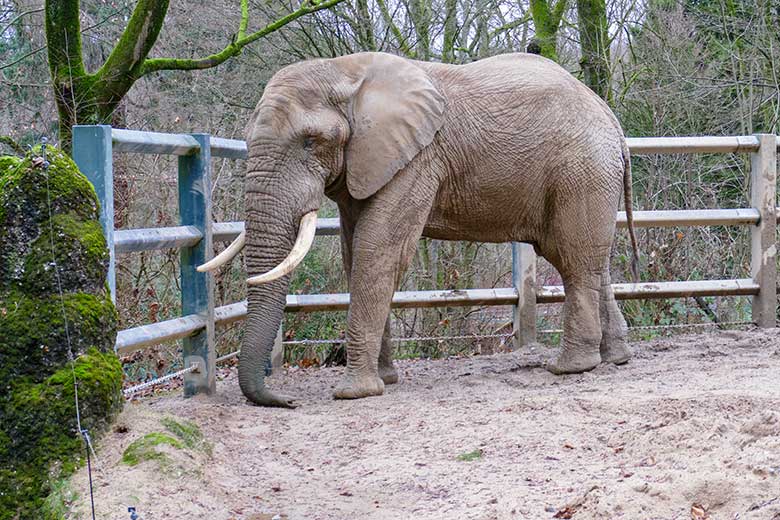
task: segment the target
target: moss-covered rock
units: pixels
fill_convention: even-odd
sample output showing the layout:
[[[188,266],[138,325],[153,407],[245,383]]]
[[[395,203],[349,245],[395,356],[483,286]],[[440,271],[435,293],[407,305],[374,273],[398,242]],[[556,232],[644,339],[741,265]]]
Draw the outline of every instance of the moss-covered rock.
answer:
[[[111,350],[116,338],[117,316],[115,308],[105,292],[94,294],[78,292],[41,297],[29,297],[18,291],[12,294],[0,295],[0,385],[6,385],[15,377],[30,377],[39,382],[69,362],[69,347],[75,356],[85,353],[90,347],[98,346],[103,350]]]
[[[104,280],[108,261],[107,254],[97,258],[87,252],[94,252],[96,238],[93,232],[84,237],[79,234],[80,230],[73,226],[74,222],[92,222],[98,220],[99,208],[97,197],[93,187],[67,155],[52,147],[47,147],[48,169],[39,149],[33,151],[21,160],[0,162],[0,290],[21,289],[32,281],[26,270],[28,256],[39,257],[29,265],[37,269],[43,261],[39,259],[52,254],[52,239],[57,256],[66,256],[68,270],[74,273],[61,281],[64,290],[84,289],[79,283],[85,280],[93,286]],[[87,242],[79,245],[72,254],[69,248],[72,244],[80,242],[83,237]],[[102,276],[96,276],[95,260],[102,265]],[[38,289],[46,286],[52,292],[56,292],[56,285],[44,286],[47,281],[37,285]]]
[[[83,453],[83,442],[76,423],[74,391],[74,373],[78,384],[79,404],[81,425],[94,435],[103,430],[121,409],[123,400],[121,392],[122,367],[114,353],[103,353],[92,347],[87,353],[77,359],[72,368],[68,363],[43,381],[37,383],[30,377],[15,378],[11,384],[8,398],[4,400],[2,411],[3,420],[2,429],[7,445],[0,455],[0,518],[13,518],[18,511],[22,518],[34,518],[33,514],[43,503],[50,490],[50,484],[70,473],[80,464]]]
[[[17,166],[22,162],[21,158],[13,156],[0,156],[0,178],[3,174],[3,172],[9,171]]]
[[[47,146],[45,161],[40,147],[21,159],[0,159],[0,520],[23,518],[61,519],[62,514],[48,505],[47,497],[61,480],[81,464],[85,454],[82,437],[77,427],[74,383],[77,384],[81,425],[95,439],[122,407],[122,367],[113,351],[116,335],[117,315],[106,289],[108,251],[98,220],[98,203],[93,187],[64,153]]]

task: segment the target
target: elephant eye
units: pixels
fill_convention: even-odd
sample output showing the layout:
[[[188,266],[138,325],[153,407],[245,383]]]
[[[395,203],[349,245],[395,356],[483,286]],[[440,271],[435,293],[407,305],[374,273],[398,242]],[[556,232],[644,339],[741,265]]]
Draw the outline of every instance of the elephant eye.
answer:
[[[315,141],[314,137],[308,136],[309,137],[305,137],[303,141],[303,145],[304,149],[308,150],[312,149],[315,143]]]

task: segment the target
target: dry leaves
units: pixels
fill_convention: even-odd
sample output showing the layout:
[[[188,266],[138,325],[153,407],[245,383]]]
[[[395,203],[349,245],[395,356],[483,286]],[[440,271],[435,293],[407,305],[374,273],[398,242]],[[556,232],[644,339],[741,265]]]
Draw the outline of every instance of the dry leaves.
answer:
[[[562,509],[556,512],[553,518],[560,519],[572,519],[577,510],[574,506],[567,506]]]
[[[711,520],[711,517],[707,511],[706,506],[696,503],[691,506],[691,520]]]

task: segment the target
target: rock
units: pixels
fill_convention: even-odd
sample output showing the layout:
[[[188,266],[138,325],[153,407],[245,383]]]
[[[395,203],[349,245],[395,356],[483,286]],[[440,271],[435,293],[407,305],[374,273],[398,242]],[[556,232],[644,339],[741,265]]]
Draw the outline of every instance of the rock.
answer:
[[[98,221],[99,207],[94,189],[67,155],[51,147],[46,148],[46,164],[39,146],[22,159],[0,157],[0,518],[59,518],[46,499],[55,484],[73,471],[84,461],[84,444],[76,423],[74,376],[77,382],[81,425],[93,439],[107,428],[122,406],[122,367],[113,351],[116,335],[117,315],[106,288],[108,250]]]

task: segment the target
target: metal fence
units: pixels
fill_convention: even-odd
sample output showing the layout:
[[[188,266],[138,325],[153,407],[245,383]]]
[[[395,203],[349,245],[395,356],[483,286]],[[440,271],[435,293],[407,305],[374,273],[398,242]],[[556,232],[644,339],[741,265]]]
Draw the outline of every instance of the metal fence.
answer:
[[[211,257],[213,241],[232,241],[243,229],[243,222],[211,223],[211,157],[238,159],[246,158],[246,144],[242,141],[217,138],[204,134],[169,134],[113,129],[109,125],[73,127],[73,158],[81,170],[95,186],[101,205],[101,221],[110,249],[109,285],[114,298],[115,286],[115,253],[179,248],[181,256],[182,317],[119,331],[116,343],[117,353],[123,353],[181,338],[185,368],[197,365],[198,369],[185,373],[185,396],[214,391],[215,358],[214,327],[246,318],[246,301],[214,308],[212,275],[196,272],[195,267]],[[751,226],[751,277],[742,279],[613,284],[616,299],[636,299],[752,295],[752,321],[760,327],[774,327],[776,323],[776,223],[778,212],[776,205],[778,137],[769,133],[751,136],[709,137],[628,138],[628,145],[633,155],[697,153],[747,153],[751,155],[750,208],[634,212],[635,227],[708,226]],[[112,153],[169,154],[178,156],[179,226],[147,229],[114,230]],[[398,308],[509,305],[514,306],[513,327],[516,345],[525,345],[536,340],[536,305],[564,301],[564,292],[561,286],[536,286],[536,257],[530,244],[512,243],[512,288],[395,292],[391,307]],[[287,295],[286,312],[345,311],[349,304],[349,294]],[[317,235],[338,235],[338,219],[318,219]],[[618,214],[618,227],[626,227],[625,212]]]

